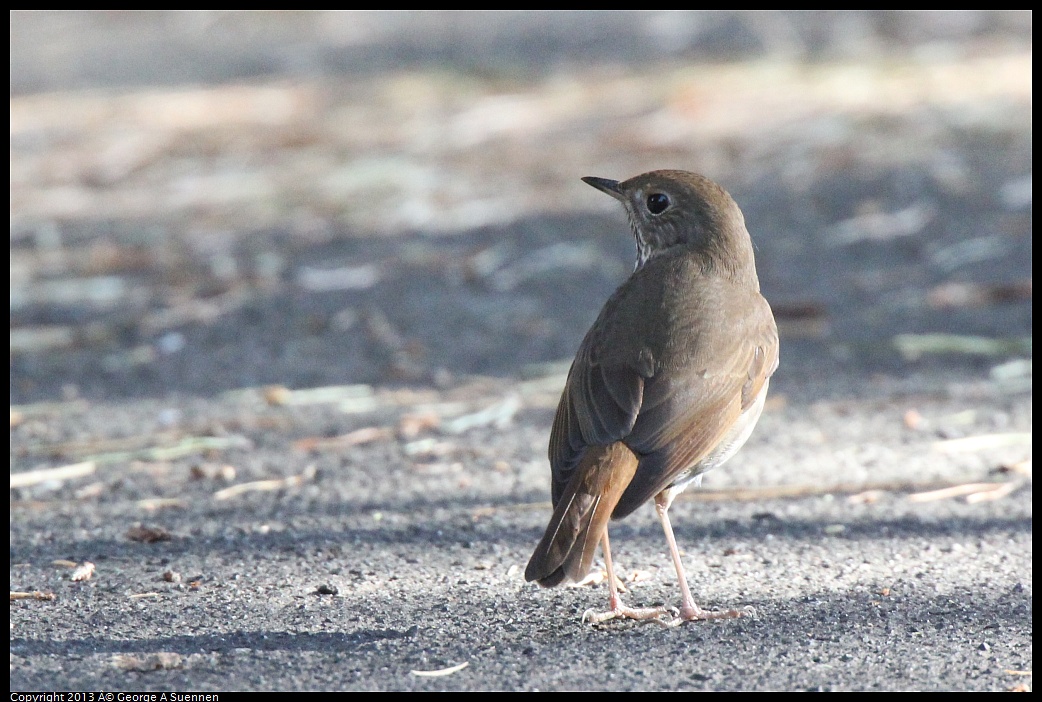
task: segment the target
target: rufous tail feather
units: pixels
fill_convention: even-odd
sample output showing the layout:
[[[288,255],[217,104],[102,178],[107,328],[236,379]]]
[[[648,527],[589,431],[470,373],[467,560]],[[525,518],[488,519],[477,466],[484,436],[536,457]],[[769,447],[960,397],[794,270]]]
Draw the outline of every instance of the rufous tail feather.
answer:
[[[597,546],[616,505],[635,474],[639,460],[636,454],[621,441],[604,446],[590,446],[585,452],[556,506],[546,531],[531,557],[525,572],[526,581],[537,581],[542,587],[552,587],[567,581],[579,581],[589,572]]]

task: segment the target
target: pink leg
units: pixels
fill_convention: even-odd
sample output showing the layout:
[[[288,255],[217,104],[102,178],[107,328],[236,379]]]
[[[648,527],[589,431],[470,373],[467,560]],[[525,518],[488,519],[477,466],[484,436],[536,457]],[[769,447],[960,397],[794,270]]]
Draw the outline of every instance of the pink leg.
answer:
[[[657,619],[664,614],[670,612],[670,608],[663,607],[647,608],[630,608],[622,604],[616,584],[607,531],[606,529],[601,541],[608,576],[609,596],[609,610],[604,612],[595,612],[591,609],[584,613],[582,619],[595,624],[615,618],[627,618],[637,620],[644,620]]]
[[[695,602],[690,592],[672,527],[668,515],[668,510],[675,495],[667,489],[657,495],[655,499],[656,510],[660,518],[676,571],[682,595],[682,604],[680,610],[680,618],[674,622],[728,618],[737,618],[747,613],[739,610],[726,610],[714,611],[701,609]]]

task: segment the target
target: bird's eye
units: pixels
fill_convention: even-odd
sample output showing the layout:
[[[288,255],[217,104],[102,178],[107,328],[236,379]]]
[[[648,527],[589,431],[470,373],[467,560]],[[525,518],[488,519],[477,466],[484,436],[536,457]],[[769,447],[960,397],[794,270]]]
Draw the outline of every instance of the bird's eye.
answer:
[[[668,208],[670,204],[670,200],[665,194],[659,193],[655,193],[648,196],[646,204],[647,208],[652,214],[656,215],[660,214]]]

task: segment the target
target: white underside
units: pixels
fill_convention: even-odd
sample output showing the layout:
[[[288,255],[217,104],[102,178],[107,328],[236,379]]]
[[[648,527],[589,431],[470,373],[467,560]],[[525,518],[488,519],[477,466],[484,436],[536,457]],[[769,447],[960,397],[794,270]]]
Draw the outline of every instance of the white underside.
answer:
[[[700,485],[702,476],[705,472],[723,464],[736,454],[749,438],[762,412],[769,384],[769,379],[765,380],[761,391],[753,403],[740,416],[738,420],[729,432],[715,449],[704,459],[676,479],[667,490],[671,494],[669,500],[692,483],[697,487]]]

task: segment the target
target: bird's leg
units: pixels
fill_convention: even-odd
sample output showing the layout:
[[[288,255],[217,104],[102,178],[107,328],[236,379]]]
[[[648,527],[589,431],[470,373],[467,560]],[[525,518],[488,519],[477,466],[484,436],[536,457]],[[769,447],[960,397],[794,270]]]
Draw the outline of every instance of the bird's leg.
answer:
[[[613,565],[611,557],[607,529],[605,529],[601,542],[604,555],[608,579],[609,595],[609,610],[604,612],[596,612],[591,609],[586,611],[581,619],[585,622],[589,621],[594,624],[617,618],[628,618],[638,620],[656,619],[662,615],[670,612],[670,608],[665,607],[643,608],[631,608],[622,604],[616,583]]]
[[[742,616],[745,612],[738,610],[704,610],[695,603],[689,588],[672,527],[668,515],[668,510],[676,493],[669,488],[656,495],[655,504],[668,544],[677,575],[682,595],[682,603],[678,619],[673,622],[678,623],[685,621],[734,618]]]

